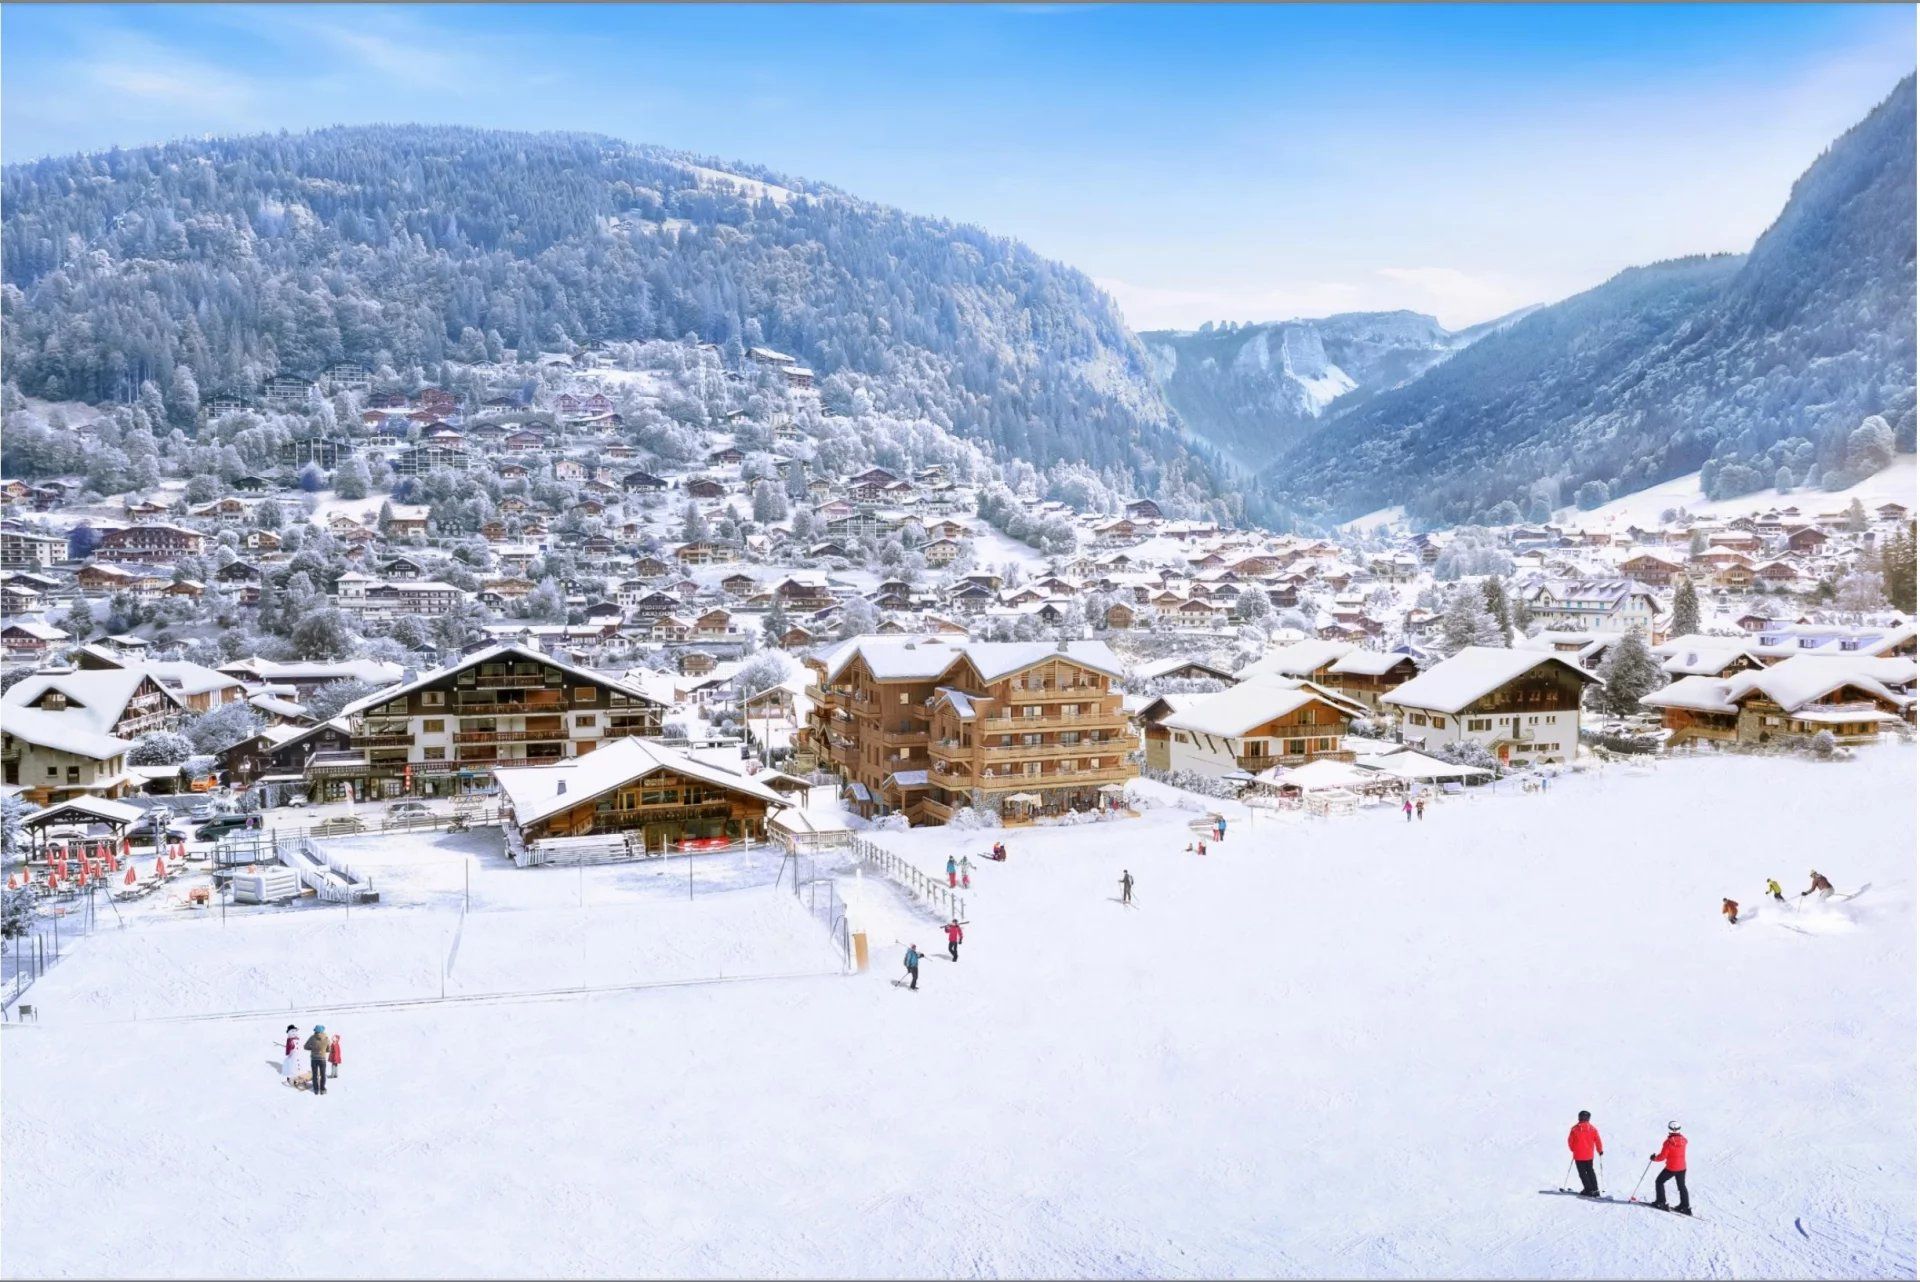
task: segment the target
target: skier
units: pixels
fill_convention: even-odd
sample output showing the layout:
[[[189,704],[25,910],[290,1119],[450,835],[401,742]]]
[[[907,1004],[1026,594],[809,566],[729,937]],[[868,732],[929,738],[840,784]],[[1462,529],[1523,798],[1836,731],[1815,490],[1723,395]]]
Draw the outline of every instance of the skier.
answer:
[[[1414,818],[1414,806],[1412,798],[1409,796],[1403,802],[1403,810],[1407,822],[1411,823]]]
[[[1722,912],[1730,924],[1737,924],[1739,909],[1738,903],[1730,898],[1723,898]]]
[[[1785,903],[1782,887],[1777,880],[1770,878],[1766,882],[1768,894],[1778,902]]]
[[[1801,892],[1801,897],[1818,892],[1823,900],[1834,893],[1834,888],[1831,882],[1820,873],[1810,870],[1811,884],[1808,890]]]
[[[921,955],[914,943],[909,945],[903,961],[911,980],[910,989],[917,991]]]
[[[971,889],[970,873],[972,865],[970,858],[963,856],[959,862],[962,889]]]
[[[1417,817],[1423,822],[1426,803],[1427,802],[1423,794],[1416,799],[1415,808]]]
[[[1122,899],[1123,905],[1132,903],[1132,896],[1134,881],[1129,870],[1123,869],[1123,877],[1119,880],[1122,891]]]
[[[955,918],[943,929],[947,937],[949,954],[952,961],[957,963],[960,944],[965,937],[961,926]]]
[[[1654,1208],[1659,1209],[1672,1209],[1683,1215],[1691,1215],[1690,1203],[1686,1182],[1686,1153],[1687,1141],[1677,1121],[1670,1121],[1668,1128],[1668,1135],[1659,1152],[1650,1156],[1649,1161],[1662,1161],[1665,1167],[1656,1178]],[[1670,1208],[1666,1201],[1665,1187],[1670,1179],[1676,1184],[1679,1199],[1678,1204]]]
[[[1594,1169],[1594,1157],[1604,1155],[1604,1147],[1600,1134],[1590,1121],[1591,1115],[1588,1110],[1580,1110],[1576,1124],[1571,1128],[1567,1142],[1582,1182],[1581,1197],[1600,1197],[1600,1191]]]
[[[957,886],[957,859],[950,855],[946,863],[946,871],[949,882],[949,888]]]
[[[312,1075],[312,1090],[315,1095],[326,1094],[327,1060],[331,1044],[323,1025],[315,1025],[312,1034],[303,1045],[309,1055],[310,1070]]]
[[[1216,820],[1216,840],[1223,842],[1226,834],[1227,822],[1223,815]]]
[[[332,1034],[330,1040],[330,1046],[328,1056],[330,1067],[329,1077],[337,1080],[343,1056],[341,1037],[337,1034]]]

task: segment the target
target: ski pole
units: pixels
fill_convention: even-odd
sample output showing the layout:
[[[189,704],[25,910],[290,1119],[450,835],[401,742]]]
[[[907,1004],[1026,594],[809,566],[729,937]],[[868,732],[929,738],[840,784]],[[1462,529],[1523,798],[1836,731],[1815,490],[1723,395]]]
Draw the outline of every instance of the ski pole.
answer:
[[[1638,1189],[1644,1181],[1646,1175],[1653,1165],[1653,1159],[1649,1159],[1646,1167],[1637,1181],[1632,1194],[1629,1199],[1630,1202],[1637,1202],[1637,1193]]]
[[[1598,1156],[1598,1181],[1602,1194],[1605,1195],[1607,1191],[1605,1171],[1604,1154]]]
[[[1574,1159],[1570,1158],[1568,1167],[1564,1173],[1560,1189],[1567,1192],[1570,1188],[1570,1180],[1572,1175],[1574,1164]]]

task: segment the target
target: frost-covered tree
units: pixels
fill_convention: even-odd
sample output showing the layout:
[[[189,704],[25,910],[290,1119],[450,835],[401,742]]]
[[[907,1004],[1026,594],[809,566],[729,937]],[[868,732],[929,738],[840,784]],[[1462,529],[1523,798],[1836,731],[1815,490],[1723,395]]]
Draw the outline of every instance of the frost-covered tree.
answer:
[[[1893,429],[1881,415],[1870,415],[1847,437],[1847,465],[1856,478],[1864,478],[1888,466],[1893,459],[1895,443]]]
[[[863,597],[856,596],[848,600],[842,608],[839,635],[844,638],[873,634],[880,623],[878,613],[872,602]]]
[[[246,702],[237,701],[219,705],[189,720],[183,730],[198,754],[217,754],[260,733],[261,720]]]
[[[1699,632],[1701,624],[1700,605],[1697,590],[1690,576],[1681,575],[1674,595],[1671,632],[1675,636],[1693,635]]]
[[[1508,598],[1502,580],[1490,575],[1481,584],[1486,610],[1496,626],[1499,639],[1494,644],[1504,646],[1510,643],[1512,619]]]
[[[1865,613],[1884,608],[1888,603],[1885,583],[1880,572],[1869,570],[1858,570],[1842,577],[1836,585],[1835,604],[1844,610],[1857,613]]]
[[[195,754],[194,743],[184,735],[168,731],[153,731],[141,736],[127,751],[126,760],[129,765],[161,766],[182,764]]]
[[[1471,645],[1500,645],[1498,625],[1486,609],[1483,594],[1469,583],[1455,586],[1448,599],[1441,621],[1440,649],[1450,656]]]
[[[345,460],[335,471],[334,487],[338,496],[343,499],[361,499],[367,497],[371,489],[371,477],[366,461],[356,455]]]
[[[1602,668],[1602,681],[1595,694],[1596,701],[1601,710],[1619,716],[1628,715],[1642,710],[1639,701],[1641,697],[1665,686],[1668,677],[1648,644],[1644,630],[1636,625],[1611,647]]]
[[[378,691],[381,687],[361,679],[354,678],[331,682],[316,689],[305,701],[307,713],[317,721],[326,721],[338,716],[343,708]]]

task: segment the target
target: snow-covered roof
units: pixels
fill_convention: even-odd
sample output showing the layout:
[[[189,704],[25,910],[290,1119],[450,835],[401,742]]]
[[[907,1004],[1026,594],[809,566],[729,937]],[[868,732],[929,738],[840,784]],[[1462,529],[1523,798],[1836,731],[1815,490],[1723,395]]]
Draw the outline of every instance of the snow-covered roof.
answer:
[[[638,738],[617,739],[586,755],[551,765],[495,768],[494,777],[512,807],[516,822],[524,826],[597,797],[664,769],[776,805],[790,804],[786,798],[746,776],[703,762],[686,753]]]
[[[25,709],[49,690],[56,690],[67,697],[68,707],[53,714],[70,719],[70,724],[99,735],[107,735],[121,718],[136,690],[148,675],[136,667],[123,669],[93,669],[31,674],[6,691],[3,699],[10,720],[16,709]],[[162,690],[177,707],[181,702],[172,691]]]
[[[1104,641],[1046,642],[958,642],[945,638],[903,635],[899,636],[862,636],[848,640],[829,654],[826,661],[828,680],[835,678],[856,656],[863,659],[876,678],[883,680],[935,679],[961,658],[969,660],[984,680],[991,681],[1053,658],[1066,659],[1118,678],[1123,672],[1118,659]]]
[[[96,760],[105,760],[124,753],[133,745],[129,741],[96,731],[70,712],[50,712],[23,706],[9,706],[3,722],[5,732],[36,746],[74,754]]]
[[[342,708],[342,715],[352,715],[403,696],[479,664],[506,658],[524,658],[554,667],[569,675],[596,685],[617,690],[634,697],[661,702],[636,685],[583,668],[548,654],[511,644],[496,644],[465,656],[451,664],[424,674],[411,683],[378,691]]]
[[[1273,651],[1234,674],[1242,679],[1263,673],[1273,673],[1289,676],[1304,676],[1333,661],[1344,657],[1357,648],[1350,642],[1334,640],[1309,640],[1295,642]]]
[[[1307,791],[1316,791],[1357,786],[1372,782],[1376,777],[1375,773],[1345,763],[1329,759],[1319,759],[1290,769],[1274,768],[1257,776],[1262,781]]]
[[[1335,660],[1328,669],[1331,674],[1377,676],[1385,674],[1398,664],[1411,661],[1411,656],[1402,653],[1357,649]]]
[[[1170,713],[1161,723],[1166,726],[1219,737],[1236,737],[1277,718],[1285,716],[1313,701],[1329,703],[1345,712],[1351,712],[1351,704],[1335,703],[1326,691],[1310,683],[1271,677],[1240,684],[1226,690],[1200,696],[1195,703]]]
[[[263,681],[314,682],[351,679],[363,680],[371,684],[389,684],[400,680],[404,673],[402,665],[388,661],[366,660],[280,662],[256,657],[250,657],[220,666],[220,670],[231,674],[251,676]]]
[[[1903,698],[1868,674],[1853,657],[1844,655],[1802,655],[1787,659],[1769,668],[1736,674],[1727,681],[1727,699],[1735,704],[1757,690],[1790,713],[1849,684],[1897,707],[1905,704]]]
[[[1382,702],[1452,714],[1499,688],[1543,665],[1558,665],[1586,683],[1597,679],[1560,655],[1546,652],[1471,645],[1381,697]]]
[[[1411,750],[1376,757],[1365,763],[1369,770],[1411,780],[1425,780],[1445,778],[1464,778],[1476,775],[1491,774],[1492,770],[1449,762]]]
[[[1136,680],[1151,680],[1189,666],[1201,667],[1217,674],[1222,679],[1228,679],[1231,675],[1227,670],[1207,661],[1187,656],[1174,656],[1144,664],[1134,669],[1133,676]]]

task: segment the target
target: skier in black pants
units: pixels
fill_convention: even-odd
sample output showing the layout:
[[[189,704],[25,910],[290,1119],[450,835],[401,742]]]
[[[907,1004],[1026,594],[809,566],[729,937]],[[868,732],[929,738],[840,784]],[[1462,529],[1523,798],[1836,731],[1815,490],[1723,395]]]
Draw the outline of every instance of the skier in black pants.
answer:
[[[910,977],[910,989],[917,991],[921,955],[917,949],[917,945],[910,944],[904,958],[904,965]]]
[[[1123,905],[1132,903],[1132,896],[1134,881],[1129,870],[1123,869],[1123,876],[1120,881]]]
[[[1671,1210],[1683,1215],[1691,1215],[1690,1202],[1686,1182],[1686,1154],[1687,1142],[1679,1123],[1669,1122],[1668,1135],[1660,1151],[1650,1157],[1649,1161],[1662,1161],[1664,1166],[1655,1181],[1655,1209]],[[1677,1185],[1678,1204],[1670,1208],[1666,1200],[1666,1186],[1670,1180]]]
[[[943,928],[947,938],[950,959],[957,963],[960,943],[964,940],[963,930],[957,918],[950,921],[949,925]]]

